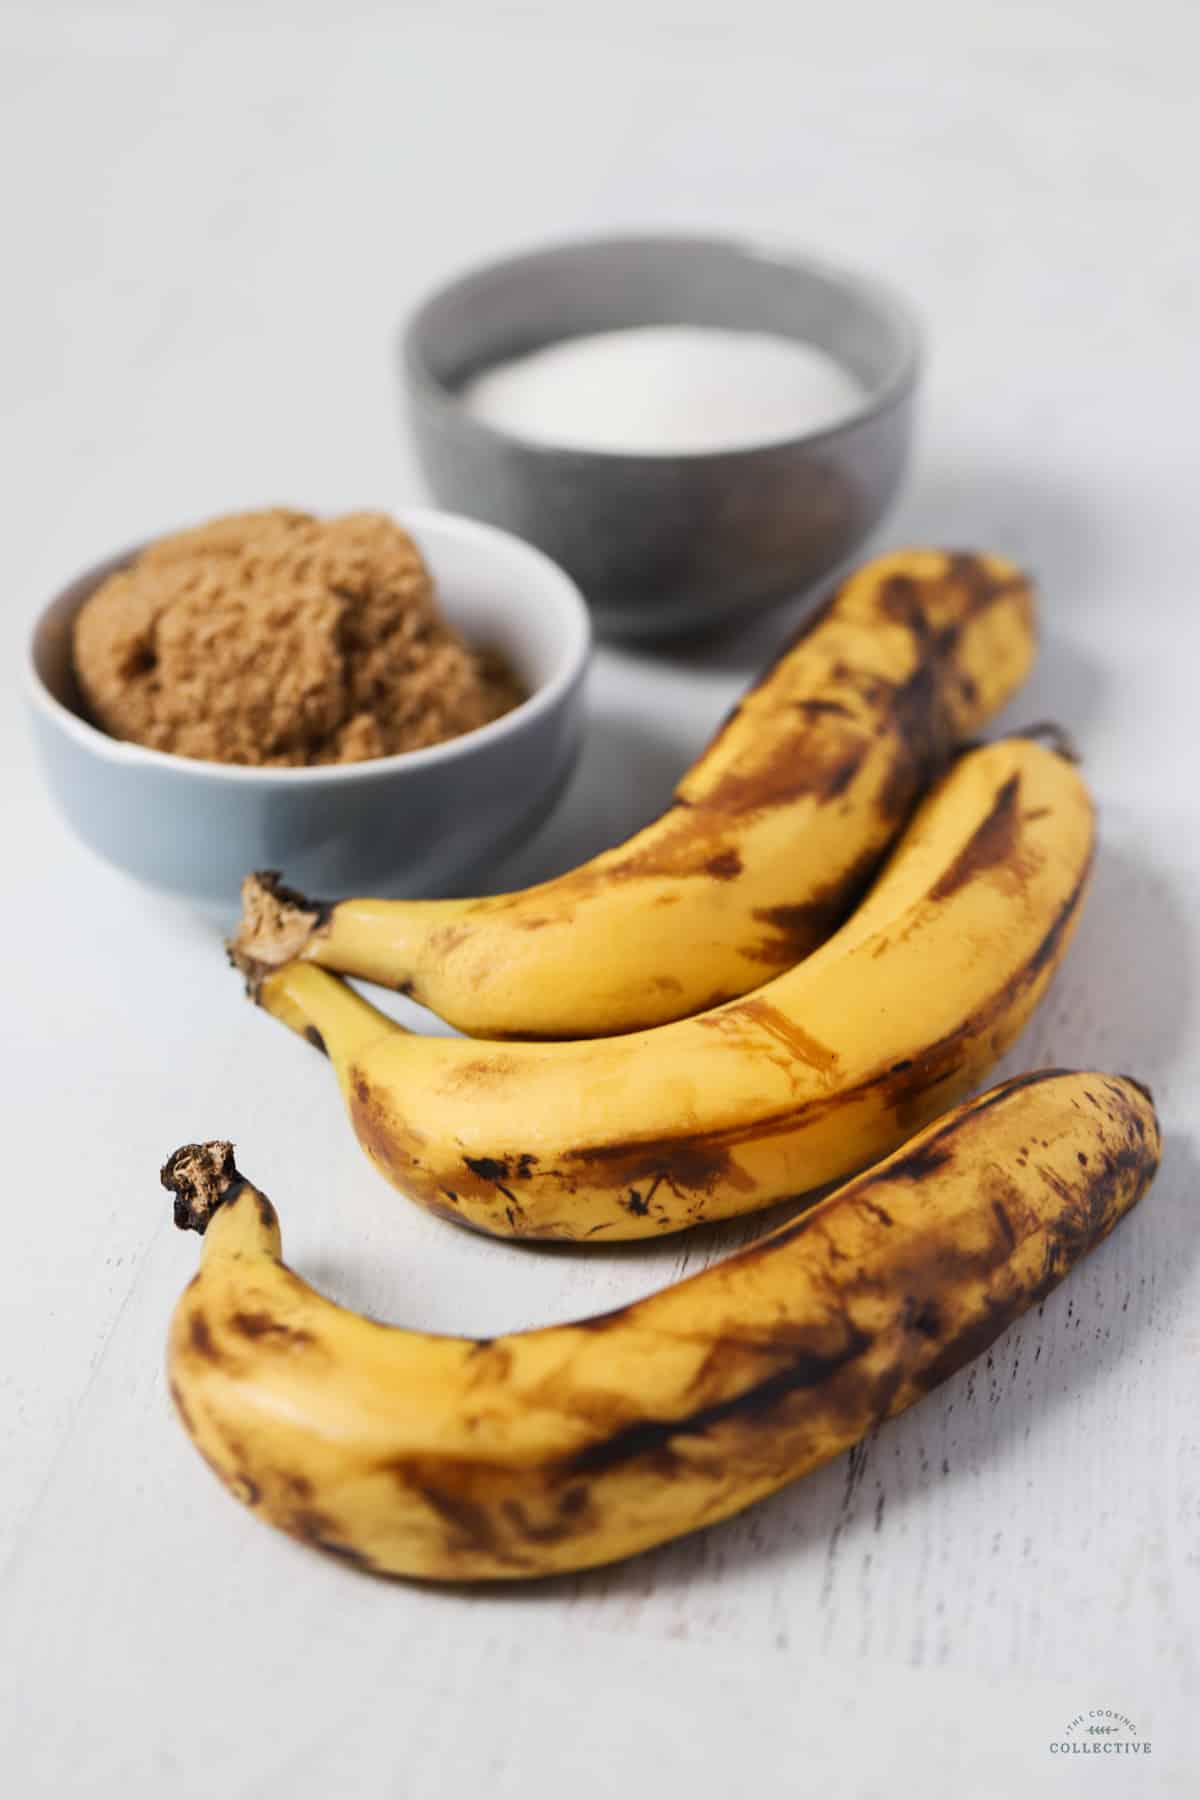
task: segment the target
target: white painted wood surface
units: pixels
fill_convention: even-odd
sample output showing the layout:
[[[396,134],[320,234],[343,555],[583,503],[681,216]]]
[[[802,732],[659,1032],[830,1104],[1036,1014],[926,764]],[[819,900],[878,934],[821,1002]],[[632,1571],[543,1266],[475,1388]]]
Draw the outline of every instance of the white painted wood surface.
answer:
[[[613,0],[601,7],[27,3],[1,16],[6,601],[3,632],[5,1178],[0,1302],[0,1790],[10,1796],[460,1796],[730,1791],[734,1782],[790,1795],[1195,1794],[1200,1485],[1198,625],[1196,13],[1189,0],[885,8]],[[386,1191],[349,1140],[323,1063],[242,1002],[211,928],[131,887],[71,842],[43,797],[12,678],[30,617],[51,585],[112,547],[216,510],[279,500],[330,508],[411,501],[418,487],[396,420],[389,359],[394,322],[429,283],[478,256],[560,233],[667,224],[723,227],[816,245],[891,275],[925,311],[932,347],[921,451],[908,495],[880,538],[996,546],[1031,563],[1044,588],[1042,665],[1012,719],[1060,718],[1079,737],[1103,811],[1103,849],[1090,910],[1054,993],[1007,1065],[1100,1063],[1152,1081],[1167,1125],[1167,1161],[1149,1201],[1069,1284],[942,1391],[813,1479],[721,1528],[619,1568],[517,1594],[459,1594],[370,1581],[265,1531],[213,1483],[169,1413],[161,1370],[165,1322],[197,1249],[171,1229],[156,1169],[178,1141],[223,1133],[281,1205],[291,1260],[334,1295],[400,1321],[481,1332],[570,1317],[644,1292],[737,1242],[737,1230],[622,1252],[516,1251],[457,1234]],[[610,649],[597,658],[587,756],[561,813],[502,879],[563,867],[648,816],[787,622],[782,616],[734,641],[665,660]],[[1047,1748],[1079,1711],[1106,1705],[1128,1714],[1154,1747],[1145,1759],[1057,1758]]]

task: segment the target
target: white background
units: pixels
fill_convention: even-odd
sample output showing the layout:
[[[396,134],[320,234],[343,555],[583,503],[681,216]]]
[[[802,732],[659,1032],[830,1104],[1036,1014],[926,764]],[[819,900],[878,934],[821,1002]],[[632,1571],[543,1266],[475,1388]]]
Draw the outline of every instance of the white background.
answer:
[[[0,1242],[0,1784],[7,1795],[221,1796],[728,1794],[737,1785],[790,1795],[1194,1795],[1200,1564],[1197,716],[1200,711],[1196,19],[1193,1],[907,4],[436,5],[28,4],[0,18],[5,602],[0,760],[4,773],[3,1215]],[[389,359],[395,322],[429,284],[484,255],[574,232],[673,225],[766,234],[870,265],[903,286],[925,315],[933,351],[912,485],[880,538],[995,547],[1028,561],[1042,584],[1046,639],[1038,674],[1010,718],[1059,717],[1079,738],[1103,813],[1103,849],[1091,905],[1061,980],[1008,1066],[1097,1062],[1152,1081],[1168,1133],[1162,1176],[1139,1215],[983,1362],[815,1478],[719,1529],[610,1571],[517,1594],[432,1592],[363,1578],[265,1530],[217,1488],[168,1411],[161,1368],[166,1320],[198,1247],[171,1229],[156,1170],[178,1141],[225,1134],[280,1206],[291,1260],[338,1297],[419,1326],[483,1332],[572,1316],[646,1291],[729,1245],[730,1235],[587,1255],[493,1247],[426,1218],[382,1186],[349,1139],[325,1063],[243,1002],[210,927],[128,884],[77,847],[51,813],[31,759],[14,676],[31,616],[51,587],[114,547],[220,510],[278,501],[326,509],[411,503],[420,492],[397,420]],[[523,881],[615,839],[653,811],[786,622],[669,661],[610,649],[596,660],[585,763],[557,820],[496,880]],[[1149,1759],[1052,1758],[1047,1745],[1091,1706],[1123,1710],[1154,1745]]]

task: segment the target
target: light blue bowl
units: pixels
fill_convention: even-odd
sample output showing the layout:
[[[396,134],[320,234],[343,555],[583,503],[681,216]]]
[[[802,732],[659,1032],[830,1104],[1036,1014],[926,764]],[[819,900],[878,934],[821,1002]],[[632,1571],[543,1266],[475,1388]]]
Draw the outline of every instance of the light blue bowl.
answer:
[[[574,765],[582,728],[582,691],[590,650],[589,614],[575,585],[546,555],[500,529],[431,510],[400,514],[431,568],[442,613],[472,644],[503,653],[529,691],[529,698],[504,717],[463,736],[425,749],[351,765],[261,769],[197,761],[119,741],[85,719],[71,666],[71,631],[78,609],[101,581],[136,555],[133,549],[83,573],[48,604],[32,633],[26,683],[36,744],[50,789],[71,827],[94,851],[137,879],[230,917],[236,914],[240,881],[250,869],[277,868],[301,890],[328,898],[349,894],[437,895],[461,890],[469,878],[529,836],[558,800]]]

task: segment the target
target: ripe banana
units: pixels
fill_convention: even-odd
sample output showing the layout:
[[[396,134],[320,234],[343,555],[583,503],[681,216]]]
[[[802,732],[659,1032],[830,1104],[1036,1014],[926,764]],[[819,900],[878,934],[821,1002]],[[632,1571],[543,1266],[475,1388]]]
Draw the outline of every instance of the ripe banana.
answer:
[[[178,1302],[170,1332],[168,1366],[174,1404],[197,1447],[232,1493],[277,1527],[369,1570],[442,1579],[526,1578],[609,1562],[724,1518],[827,1461],[981,1353],[1017,1315],[1046,1295],[1142,1195],[1158,1167],[1159,1135],[1151,1095],[1131,1079],[1050,1071],[1011,1080],[932,1126],[888,1160],[723,1264],[635,1304],[574,1324],[481,1340],[428,1336],[376,1323],[327,1301],[284,1265],[275,1210],[237,1171],[228,1143],[185,1147],[165,1167],[179,1225],[207,1231],[199,1273]]]
[[[329,1053],[362,1148],[386,1177],[435,1212],[489,1233],[522,1237],[618,1239],[654,1235],[756,1208],[844,1175],[890,1149],[970,1089],[1013,1040],[1054,973],[1079,913],[1092,853],[1092,808],[1080,776],[1062,757],[1026,739],[1009,739],[964,754],[922,806],[872,892],[842,929],[808,960],[751,995],[690,1019],[629,1036],[570,1043],[490,1043],[410,1035],[329,971],[293,961],[262,978],[257,997],[266,1009]]]
[[[752,989],[814,949],[849,912],[922,793],[958,744],[975,733],[1025,679],[1035,652],[1030,583],[1000,557],[913,550],[878,558],[853,575],[747,696],[680,784],[672,808],[632,839],[562,876],[522,892],[480,899],[421,901],[350,899],[331,905],[308,902],[267,873],[247,878],[243,919],[230,952],[253,982],[265,969],[296,957],[399,989],[476,1037],[581,1038],[630,1031],[680,1018]]]

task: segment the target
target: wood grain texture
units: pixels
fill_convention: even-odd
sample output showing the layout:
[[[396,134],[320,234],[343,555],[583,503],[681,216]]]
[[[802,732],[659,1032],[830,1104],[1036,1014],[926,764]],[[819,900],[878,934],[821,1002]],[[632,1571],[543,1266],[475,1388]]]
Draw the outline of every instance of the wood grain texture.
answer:
[[[1059,717],[1081,744],[1102,811],[1093,896],[1060,981],[1003,1072],[1039,1063],[1111,1065],[1152,1083],[1167,1132],[1163,1173],[1143,1206],[1063,1289],[937,1395],[804,1484],[714,1531],[607,1572],[498,1598],[374,1583],[261,1531],[208,1480],[170,1415],[161,1372],[166,1320],[195,1254],[172,1230],[155,1171],[177,1142],[222,1134],[286,1209],[289,1260],[343,1300],[421,1327],[484,1333],[618,1305],[743,1242],[745,1225],[623,1251],[520,1250],[461,1235],[398,1201],[361,1161],[314,1056],[243,1004],[211,927],[131,887],[66,838],[33,768],[11,680],[0,720],[9,858],[1,903],[9,956],[0,1047],[8,1155],[0,1317],[0,1786],[17,1796],[459,1796],[728,1791],[765,1775],[781,1792],[998,1796],[1194,1793],[1200,1604],[1200,1006],[1200,844],[1197,833],[1200,511],[1195,502],[1196,283],[1189,170],[1196,164],[1195,9],[1165,0],[1146,18],[1110,0],[967,13],[932,0],[820,25],[762,1],[560,10],[319,8],[57,3],[11,7],[0,30],[0,143],[13,192],[6,245],[8,580],[0,649],[14,671],[32,612],[50,586],[115,545],[242,504],[392,505],[416,494],[391,394],[390,332],[428,285],[464,262],[545,236],[679,221],[810,243],[888,273],[922,306],[933,342],[920,461],[882,541],[991,544],[1035,570],[1045,598],[1043,661],[1006,724]],[[647,819],[796,614],[787,610],[736,638],[664,659],[608,649],[597,658],[586,756],[568,801],[537,842],[495,875],[500,888],[566,867]],[[1053,1761],[1047,1744],[1089,1706],[1122,1709],[1155,1744],[1138,1774]]]

